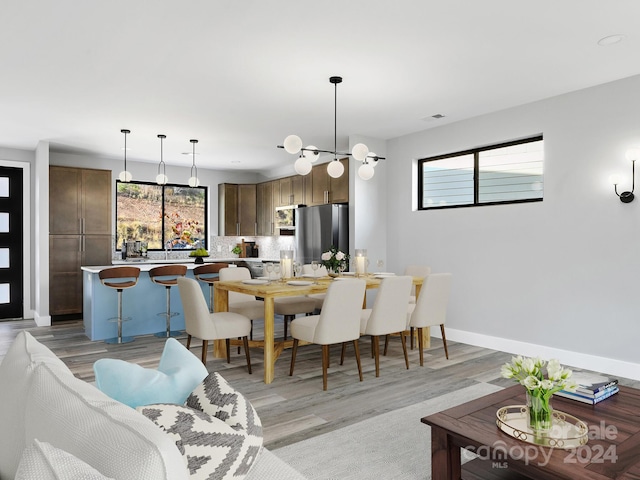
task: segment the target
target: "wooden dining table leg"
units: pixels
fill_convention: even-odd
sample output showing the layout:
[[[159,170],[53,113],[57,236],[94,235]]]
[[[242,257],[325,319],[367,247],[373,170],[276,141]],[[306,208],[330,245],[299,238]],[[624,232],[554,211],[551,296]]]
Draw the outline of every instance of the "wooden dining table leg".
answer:
[[[275,348],[274,345],[274,297],[265,297],[264,300],[264,380],[265,384],[270,384],[274,379]]]
[[[228,311],[228,291],[220,289],[214,287],[215,291],[214,296],[214,312],[224,312]],[[226,358],[226,343],[224,339],[222,340],[214,340],[214,358]]]
[[[430,339],[430,327],[426,327],[422,329],[422,334],[423,348],[426,349],[430,348],[431,344]],[[416,299],[416,303],[421,289],[421,285],[416,285],[415,287]]]

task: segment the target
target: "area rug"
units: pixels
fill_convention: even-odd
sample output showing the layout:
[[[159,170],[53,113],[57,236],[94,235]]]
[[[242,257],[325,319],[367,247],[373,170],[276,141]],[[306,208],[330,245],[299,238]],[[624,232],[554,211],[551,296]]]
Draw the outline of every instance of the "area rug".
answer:
[[[492,384],[480,383],[456,391],[368,419],[359,423],[275,450],[275,454],[309,479],[328,480],[354,480],[367,479],[392,480],[431,479],[430,442],[430,428],[419,421],[423,417],[503,389]]]

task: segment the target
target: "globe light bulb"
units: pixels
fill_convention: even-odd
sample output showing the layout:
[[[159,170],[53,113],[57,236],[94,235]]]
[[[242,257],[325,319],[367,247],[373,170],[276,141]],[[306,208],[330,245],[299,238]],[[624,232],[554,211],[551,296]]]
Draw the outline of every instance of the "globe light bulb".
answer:
[[[167,184],[168,180],[168,178],[166,175],[162,174],[158,174],[156,177],[156,183],[159,185],[163,185]]]
[[[358,170],[358,174],[360,178],[364,180],[368,180],[370,179],[374,176],[375,172],[374,168],[368,163],[363,163],[359,168]]]
[[[130,182],[132,179],[132,174],[129,172],[125,170],[126,171],[121,171],[119,174],[119,180],[122,182]]]
[[[618,185],[620,182],[620,175],[616,174],[612,174],[609,178],[610,183],[611,183],[614,185]]]
[[[294,164],[294,168],[296,172],[300,175],[306,175],[310,173],[312,169],[312,164],[310,160],[303,156],[298,158]]]
[[[377,157],[377,154],[373,152],[369,152],[366,158],[366,163],[367,163],[373,167],[376,167],[379,161]]]
[[[188,181],[189,186],[192,187],[198,187],[200,184],[198,177],[190,177]]]
[[[285,138],[283,145],[285,150],[286,151],[291,154],[297,154],[300,150],[302,146],[302,141],[299,136],[294,135],[290,135]]]
[[[329,175],[333,178],[338,178],[342,175],[344,171],[344,167],[342,163],[341,162],[337,160],[332,160],[334,161],[329,162],[327,166],[327,171]]]
[[[359,143],[355,145],[354,146],[352,150],[352,155],[356,160],[360,161],[364,161],[367,156],[369,152],[368,148],[365,144]]]
[[[305,151],[302,153],[305,158],[309,159],[311,163],[315,163],[318,159],[319,158],[319,154],[317,150],[317,147],[313,145],[308,145],[310,146],[305,147]]]

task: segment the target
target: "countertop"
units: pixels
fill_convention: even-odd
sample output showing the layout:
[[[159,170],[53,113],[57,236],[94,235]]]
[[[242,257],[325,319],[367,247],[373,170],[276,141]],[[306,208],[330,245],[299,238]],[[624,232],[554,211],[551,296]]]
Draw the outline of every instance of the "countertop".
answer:
[[[141,271],[146,272],[159,265],[168,264],[184,264],[190,270],[198,266],[191,257],[186,259],[170,259],[166,260],[160,259],[134,260],[114,260],[111,265],[93,266],[82,266],[81,270],[91,273],[99,273],[101,270],[115,266],[134,266],[140,268]],[[204,259],[204,263],[228,263],[233,264],[245,261],[250,262],[261,262],[266,261],[279,262],[279,260],[252,257],[250,258],[241,258],[237,257],[229,258],[212,258],[208,257]]]

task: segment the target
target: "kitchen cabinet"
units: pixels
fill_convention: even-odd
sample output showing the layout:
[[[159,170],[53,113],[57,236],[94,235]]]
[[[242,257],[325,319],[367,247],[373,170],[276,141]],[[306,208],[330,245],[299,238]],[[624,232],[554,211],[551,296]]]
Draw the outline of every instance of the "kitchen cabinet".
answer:
[[[266,236],[274,234],[274,211],[275,207],[273,205],[273,182],[264,182],[256,185],[257,211],[258,235],[262,235]]]
[[[50,295],[49,311],[52,316],[82,313],[82,273],[80,269],[81,265],[105,265],[111,263],[112,240],[111,223],[111,171],[51,166],[49,171],[50,177],[49,199],[50,211],[49,239],[50,257],[49,275]]]
[[[311,174],[311,205],[317,205],[331,203],[348,203],[349,199],[349,165],[348,158],[338,160],[344,165],[344,173],[338,178],[332,178],[327,172],[327,164],[314,165]]]
[[[253,236],[257,234],[257,204],[256,200],[257,190],[256,184],[219,184],[218,189],[218,205],[219,209],[218,230],[218,234],[222,236],[240,236],[242,235]]]
[[[305,204],[305,195],[304,197],[307,176],[295,175],[280,179],[280,206]]]

